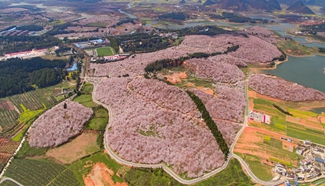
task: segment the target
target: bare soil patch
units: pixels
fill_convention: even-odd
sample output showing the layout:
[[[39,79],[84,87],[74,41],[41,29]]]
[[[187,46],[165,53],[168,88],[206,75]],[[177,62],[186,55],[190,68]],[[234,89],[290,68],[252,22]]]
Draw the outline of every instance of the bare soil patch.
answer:
[[[7,110],[15,110],[15,106],[9,101],[5,100],[0,100],[0,108]]]
[[[187,79],[188,77],[186,73],[187,72],[178,72],[180,73],[175,73],[163,76],[167,78],[167,81],[173,84],[181,83],[182,81],[182,79]]]
[[[112,175],[113,177],[114,173],[112,170],[108,169],[106,165],[103,163],[96,163],[93,167],[93,168],[90,174],[86,176],[83,177],[84,182],[86,186],[108,186],[106,185],[113,186],[127,186],[127,184],[125,182],[121,183],[114,183],[113,179],[112,181]]]
[[[308,120],[300,118],[296,118],[291,116],[286,116],[286,121],[289,122],[296,123],[302,125],[306,127],[318,129],[323,130],[323,126],[317,121],[316,122],[312,120],[310,120],[310,117]]]
[[[47,156],[52,157],[65,164],[68,164],[81,158],[85,156],[93,153],[101,149],[100,148],[97,144],[96,141],[97,137],[97,133],[91,132],[85,132],[70,142],[59,147],[51,149],[46,153]]]
[[[284,101],[279,99],[273,98],[272,97],[260,94],[254,91],[248,91],[248,96],[255,99],[259,98],[260,99],[264,99],[273,101],[278,102],[284,102]]]

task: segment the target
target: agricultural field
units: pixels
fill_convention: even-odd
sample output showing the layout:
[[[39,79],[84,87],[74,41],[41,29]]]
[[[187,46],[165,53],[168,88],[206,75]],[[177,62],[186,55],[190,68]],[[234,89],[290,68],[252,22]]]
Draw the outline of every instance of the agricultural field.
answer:
[[[111,56],[115,54],[115,52],[113,48],[111,47],[101,47],[103,48],[98,48],[96,49],[98,57],[109,56]]]
[[[70,164],[75,161],[89,155],[94,153],[100,150],[100,148],[96,143],[98,135],[97,132],[85,131],[82,134],[71,141],[59,147],[48,150],[46,153],[47,156],[52,157],[57,160],[65,164]]]
[[[64,99],[64,96],[56,97],[54,96],[57,89],[68,88],[73,89],[76,85],[65,82],[60,84],[50,87],[39,89],[25,93],[11,96],[6,98],[0,99],[0,135],[11,136],[16,135],[21,132],[22,127],[26,129],[29,127],[22,126],[29,121],[34,118],[45,110],[51,107]],[[11,131],[8,133],[9,129]],[[17,138],[19,142],[20,139]]]
[[[255,175],[264,180],[269,180],[273,177],[271,169],[277,161],[290,167],[297,165],[297,159],[301,157],[295,153],[295,149],[301,140],[309,140],[315,143],[325,145],[324,115],[309,111],[314,107],[318,107],[324,104],[324,101],[314,101],[322,98],[322,93],[296,85],[292,88],[290,83],[285,87],[291,87],[290,89],[300,89],[293,98],[295,101],[286,97],[292,90],[277,87],[281,91],[273,91],[278,95],[270,94],[272,89],[267,89],[256,86],[258,81],[265,82],[264,78],[271,78],[262,76],[263,77],[255,76],[253,86],[260,90],[256,92],[251,89],[248,91],[249,101],[249,110],[253,110],[256,112],[263,113],[271,116],[271,123],[267,124],[252,120],[248,122],[249,126],[244,131],[237,143],[234,151],[244,159],[248,163]],[[265,169],[266,174],[261,174],[261,169]],[[273,84],[273,77],[267,84]],[[307,97],[305,92],[310,92]],[[304,103],[305,99],[311,100]],[[288,137],[292,142],[287,141]],[[282,87],[283,83],[278,84]],[[259,92],[264,93],[265,95],[260,94]]]
[[[258,122],[250,121],[249,125],[270,130],[285,135],[302,140],[309,140],[315,143],[325,145],[325,134],[324,125],[325,117],[321,114],[319,114],[306,110],[305,104],[312,106],[312,103],[297,103],[287,102],[260,95],[255,92],[250,91],[250,109],[253,110],[270,115],[271,117],[271,125],[263,124],[259,124]],[[273,105],[281,105],[280,109],[281,108],[284,112],[281,111]],[[287,114],[283,113],[287,111]]]
[[[19,143],[11,141],[10,139],[4,138],[0,138],[0,170],[2,170],[2,169],[5,164],[9,159],[13,153],[19,145]]]
[[[298,158],[302,158],[293,151],[298,145],[299,140],[294,138],[290,138],[294,141],[290,142],[281,139],[281,137],[288,138],[287,136],[256,127],[246,127],[243,132],[235,146],[234,152],[242,157],[248,164],[253,172],[257,176],[261,179],[267,181],[273,178],[272,169],[274,165],[278,162],[290,166],[296,166],[298,162]],[[264,174],[260,171],[261,169],[265,170],[265,174]]]
[[[65,185],[70,186],[78,186],[79,184],[72,171],[66,167],[62,165],[55,163],[45,159],[23,159],[19,158],[14,160],[8,168],[4,175],[13,179],[18,180],[21,184],[26,185],[42,186],[45,185],[56,185],[61,186]]]

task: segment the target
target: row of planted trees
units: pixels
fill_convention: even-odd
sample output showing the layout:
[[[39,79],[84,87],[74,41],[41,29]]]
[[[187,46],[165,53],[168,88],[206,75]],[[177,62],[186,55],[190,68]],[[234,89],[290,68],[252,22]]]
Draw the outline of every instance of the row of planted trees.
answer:
[[[225,158],[226,160],[229,153],[229,148],[226,142],[223,137],[222,133],[218,130],[218,128],[216,124],[211,117],[205,106],[201,100],[193,93],[189,91],[187,91],[188,95],[189,95],[196,105],[198,109],[202,114],[202,117],[213,135],[217,142],[221,150],[224,154],[225,156]]]

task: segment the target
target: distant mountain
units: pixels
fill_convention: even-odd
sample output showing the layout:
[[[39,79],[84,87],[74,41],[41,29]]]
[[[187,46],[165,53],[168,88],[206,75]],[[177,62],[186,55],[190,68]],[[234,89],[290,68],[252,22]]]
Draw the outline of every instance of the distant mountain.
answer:
[[[217,2],[213,0],[207,0],[203,5],[207,6],[210,5],[216,4]]]
[[[325,7],[325,0],[301,0],[305,5],[313,5],[318,6]],[[277,1],[281,4],[284,4],[290,6],[300,1],[300,0],[279,0]]]
[[[220,2],[216,2],[216,3],[220,4],[222,8],[229,9],[231,9],[239,11],[248,11],[253,9],[260,10],[264,10],[270,12],[276,10],[281,10],[280,4],[279,4],[277,0],[221,0]],[[210,0],[213,2],[215,2],[215,1]]]
[[[297,2],[292,5],[288,8],[286,9],[289,11],[297,13],[306,14],[314,14],[314,12],[309,8],[308,8],[301,0]]]

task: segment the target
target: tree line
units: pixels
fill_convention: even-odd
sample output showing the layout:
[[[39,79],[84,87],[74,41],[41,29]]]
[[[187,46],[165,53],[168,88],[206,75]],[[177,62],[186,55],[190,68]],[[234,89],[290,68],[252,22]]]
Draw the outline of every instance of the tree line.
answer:
[[[227,54],[227,53],[236,51],[239,47],[239,45],[233,45],[235,46],[228,47],[226,51],[222,53],[221,52],[217,52],[211,53],[210,54],[201,52],[190,54],[189,55],[185,57],[181,57],[176,59],[166,59],[158,60],[154,62],[149,64],[145,67],[145,71],[148,72],[160,71],[161,70],[165,68],[176,67],[180,66],[182,65],[184,61],[195,58],[206,58],[212,56],[220,55],[223,54]]]
[[[218,128],[216,124],[211,117],[205,106],[201,100],[193,93],[189,91],[186,91],[196,105],[198,109],[202,114],[202,117],[213,135],[217,142],[221,150],[224,153],[225,157],[226,160],[229,153],[229,148],[226,142],[223,137],[222,133],[218,130]]]
[[[53,37],[47,36],[32,36],[34,37],[28,36],[7,36],[5,37],[0,37],[0,55],[3,55],[7,53],[26,51],[34,49],[40,49],[52,47],[61,45],[63,43],[58,39]]]
[[[274,107],[281,112],[287,115],[292,116],[294,116],[289,112],[284,110],[284,109],[277,105],[273,104],[272,103],[273,107]]]
[[[34,58],[25,60],[19,59],[10,59],[4,62],[0,62],[0,82],[1,86],[0,91],[0,97],[4,97],[22,93],[29,91],[34,90],[35,85],[40,88],[54,85],[60,82],[66,75],[66,71],[63,70],[66,65],[66,61],[54,60],[52,61],[43,59],[38,57],[39,58]]]

